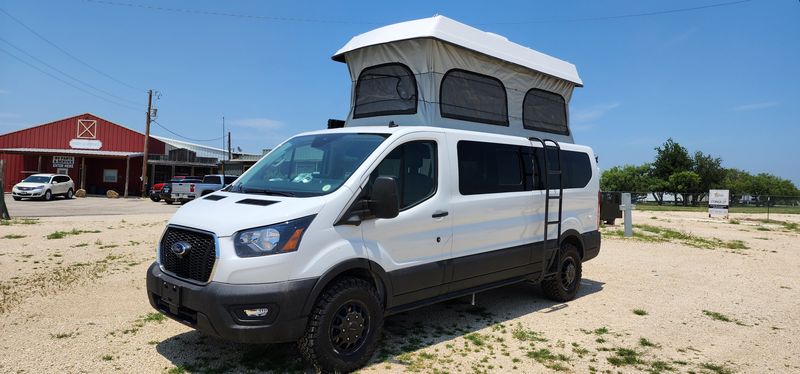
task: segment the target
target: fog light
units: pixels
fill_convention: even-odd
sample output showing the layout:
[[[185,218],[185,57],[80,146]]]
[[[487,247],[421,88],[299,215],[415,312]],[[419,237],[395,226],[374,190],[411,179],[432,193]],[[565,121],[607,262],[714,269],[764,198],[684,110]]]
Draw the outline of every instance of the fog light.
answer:
[[[249,318],[259,318],[267,316],[268,312],[269,312],[268,308],[259,308],[255,309],[244,309],[243,311],[245,315]]]

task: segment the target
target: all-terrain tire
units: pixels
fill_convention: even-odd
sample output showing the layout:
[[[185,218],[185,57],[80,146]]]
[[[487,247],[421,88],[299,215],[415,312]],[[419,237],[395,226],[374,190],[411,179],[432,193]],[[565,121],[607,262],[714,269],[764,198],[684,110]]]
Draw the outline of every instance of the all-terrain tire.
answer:
[[[541,287],[545,296],[555,301],[564,302],[569,301],[574,299],[580,287],[582,271],[581,257],[576,246],[570,243],[563,243],[560,251],[562,256],[555,261],[559,261],[557,268],[557,273],[553,278],[542,281]]]
[[[306,360],[321,372],[350,372],[365,366],[377,348],[382,329],[384,311],[379,297],[373,285],[362,279],[347,277],[339,280],[332,284],[322,293],[309,317],[308,325],[304,334],[298,342],[299,349]]]

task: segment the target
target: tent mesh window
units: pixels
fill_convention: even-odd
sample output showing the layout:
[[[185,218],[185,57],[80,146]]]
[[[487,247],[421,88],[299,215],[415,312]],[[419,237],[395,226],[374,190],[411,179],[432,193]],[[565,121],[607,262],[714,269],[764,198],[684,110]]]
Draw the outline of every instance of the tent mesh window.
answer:
[[[454,69],[447,72],[442,79],[440,91],[440,109],[442,117],[498,125],[508,126],[508,115],[506,91],[502,82],[495,78],[484,75],[458,69]]]
[[[415,114],[417,110],[417,88],[415,76],[407,66],[399,63],[389,63],[366,68],[361,73],[357,81],[355,91],[355,104],[353,118],[360,118],[376,116],[404,114]]]
[[[554,93],[538,89],[531,89],[526,94],[523,103],[523,124],[526,129],[541,131],[558,134],[569,135],[569,129],[567,125],[566,105],[565,100],[562,96]]]

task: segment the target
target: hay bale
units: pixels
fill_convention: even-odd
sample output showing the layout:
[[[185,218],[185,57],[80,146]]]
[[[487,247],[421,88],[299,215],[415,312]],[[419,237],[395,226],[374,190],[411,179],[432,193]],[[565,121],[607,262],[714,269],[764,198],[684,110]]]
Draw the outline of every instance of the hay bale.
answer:
[[[79,190],[75,191],[74,196],[78,198],[82,198],[86,197],[86,191],[83,189],[77,189]]]
[[[110,198],[114,199],[119,198],[119,193],[113,190],[108,190],[106,194],[108,198]]]

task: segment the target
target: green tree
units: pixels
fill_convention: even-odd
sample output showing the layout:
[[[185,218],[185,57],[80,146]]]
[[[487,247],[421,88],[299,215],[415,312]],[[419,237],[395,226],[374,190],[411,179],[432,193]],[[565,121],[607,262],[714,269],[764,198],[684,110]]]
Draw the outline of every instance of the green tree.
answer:
[[[700,176],[696,173],[692,171],[681,171],[670,175],[668,181],[670,188],[670,190],[682,196],[683,205],[687,205],[690,199],[698,190],[701,180]],[[675,203],[677,206],[677,198]]]
[[[604,171],[601,176],[600,181],[600,186],[603,191],[611,191],[640,192],[649,191],[650,167],[649,163],[638,166],[630,165],[616,166]]]
[[[667,181],[672,174],[684,171],[689,171],[693,169],[693,161],[686,148],[677,143],[670,137],[661,147],[656,147],[656,157],[652,165],[652,176],[662,180]]]
[[[721,158],[715,158],[710,155],[704,155],[700,150],[694,153],[693,164],[693,171],[701,178],[692,196],[692,204],[695,205],[706,196],[709,190],[721,187],[726,176],[726,170],[722,166],[722,162]]]

